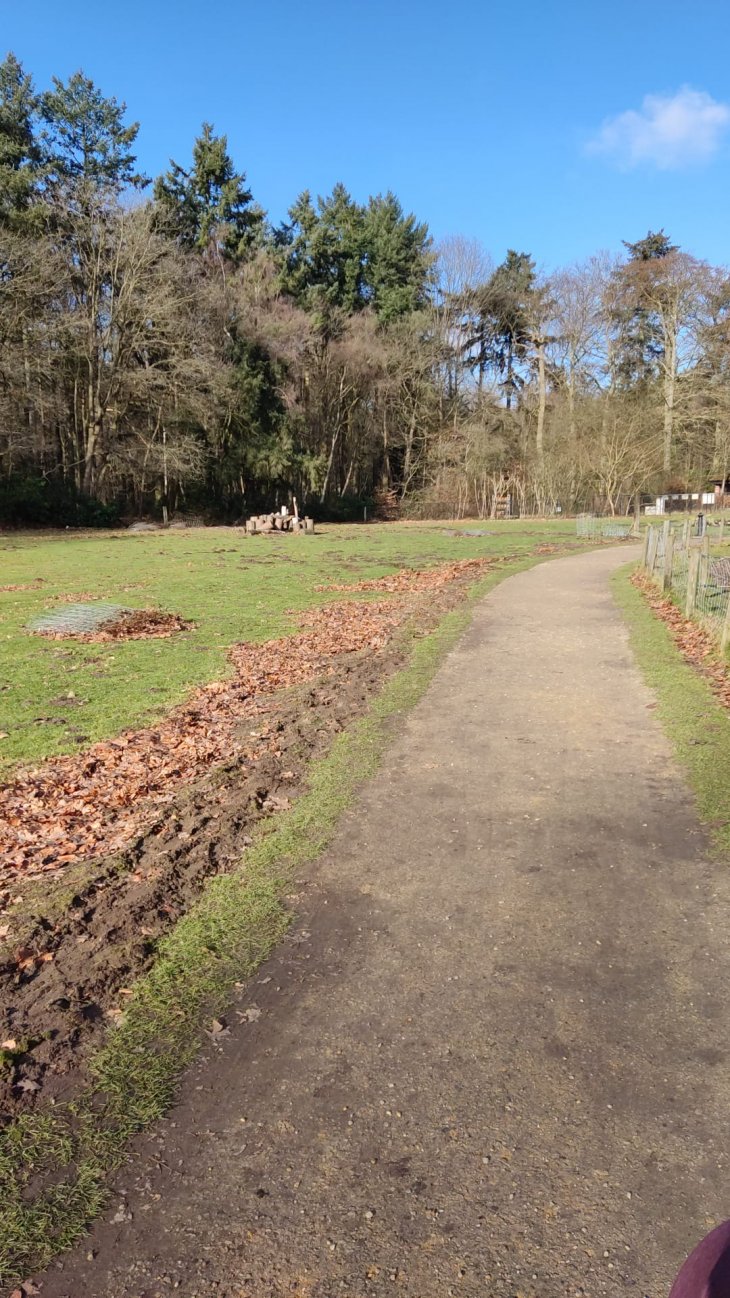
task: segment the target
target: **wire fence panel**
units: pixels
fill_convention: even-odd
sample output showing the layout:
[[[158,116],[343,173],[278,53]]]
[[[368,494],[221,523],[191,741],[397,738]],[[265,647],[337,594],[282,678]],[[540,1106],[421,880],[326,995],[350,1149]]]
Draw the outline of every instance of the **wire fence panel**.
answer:
[[[611,519],[601,520],[602,525],[601,530],[602,536],[608,538],[623,538],[631,535],[633,528],[633,523],[626,521],[620,521]]]
[[[592,539],[627,538],[634,532],[634,524],[632,520],[618,519],[612,517],[604,518],[588,513],[576,516],[576,533],[578,537]]]
[[[682,523],[667,527],[666,522],[662,527],[651,526],[645,539],[643,566],[679,607],[704,626],[719,642],[723,650],[730,642],[730,555],[712,553],[712,544],[722,544],[723,531],[704,535],[701,540]]]
[[[686,602],[688,579],[688,551],[684,548],[679,548],[674,551],[671,579],[671,592],[675,600],[680,607],[684,608]]]

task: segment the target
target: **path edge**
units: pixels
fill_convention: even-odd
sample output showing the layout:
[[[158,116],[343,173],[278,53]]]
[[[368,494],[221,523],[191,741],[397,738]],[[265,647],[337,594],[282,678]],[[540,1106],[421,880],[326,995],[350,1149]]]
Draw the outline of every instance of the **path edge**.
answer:
[[[312,865],[326,848],[365,781],[375,774],[393,738],[396,720],[417,705],[449,653],[470,626],[476,605],[504,580],[543,563],[568,556],[526,555],[496,568],[469,586],[463,602],[426,633],[412,630],[407,663],[386,681],[365,714],[336,737],[329,752],[310,766],[306,791],[292,807],[257,826],[241,867],[229,874],[211,878],[197,902],[162,939],[154,965],[132,986],[123,1017],[91,1061],[92,1084],[73,1103],[20,1116],[0,1132],[0,1184],[7,1188],[0,1204],[0,1285],[12,1285],[45,1268],[57,1255],[78,1241],[109,1201],[108,1179],[125,1161],[130,1140],[170,1110],[182,1073],[194,1060],[204,1039],[204,1026],[223,1012],[244,980],[251,977],[297,917],[285,900],[296,871]],[[27,1187],[47,1181],[51,1187],[31,1199]]]
[[[637,566],[633,563],[619,567],[610,577],[611,592],[628,629],[630,646],[642,676],[657,699],[656,714],[690,785],[695,800],[698,817],[707,829],[714,855],[725,864],[730,863],[730,823],[728,777],[730,770],[730,713],[717,698],[709,684],[693,666],[685,660],[666,626],[631,581]]]

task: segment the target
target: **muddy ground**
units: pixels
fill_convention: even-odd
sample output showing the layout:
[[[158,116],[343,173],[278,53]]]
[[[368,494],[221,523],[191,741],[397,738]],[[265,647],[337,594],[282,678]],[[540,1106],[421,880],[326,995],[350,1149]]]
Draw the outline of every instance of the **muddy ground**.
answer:
[[[398,634],[379,652],[344,653],[335,659],[319,681],[262,698],[242,724],[248,744],[233,761],[215,766],[204,778],[180,790],[172,804],[165,806],[124,851],[36,882],[0,953],[0,1109],[6,1119],[44,1103],[71,1099],[85,1083],[87,1060],[123,1007],[125,991],[153,962],[158,941],[194,903],[208,878],[238,867],[258,821],[289,806],[305,788],[308,764],[328,751],[336,734],[365,712],[372,697],[405,660],[409,635]],[[423,633],[464,597],[469,584],[468,576],[416,603],[409,601],[410,633]]]

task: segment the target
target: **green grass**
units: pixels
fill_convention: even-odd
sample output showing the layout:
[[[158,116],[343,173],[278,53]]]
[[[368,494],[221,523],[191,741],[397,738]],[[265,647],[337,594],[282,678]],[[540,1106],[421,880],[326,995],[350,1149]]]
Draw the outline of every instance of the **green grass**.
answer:
[[[92,1065],[93,1084],[74,1106],[24,1117],[1,1133],[0,1147],[0,1280],[6,1283],[38,1270],[77,1238],[103,1205],[108,1174],[122,1162],[129,1138],[167,1110],[181,1072],[196,1054],[205,1022],[227,1005],[233,985],[250,975],[284,933],[291,918],[282,898],[299,869],[317,856],[330,840],[343,812],[351,803],[361,782],[376,770],[397,717],[417,702],[445,654],[469,622],[471,604],[505,576],[533,565],[536,558],[524,557],[488,574],[472,587],[468,601],[444,618],[429,635],[412,639],[408,664],[386,684],[367,716],[337,737],[329,754],[312,767],[308,792],[287,812],[261,825],[239,871],[212,879],[198,903],[161,943],[154,967],[135,984],[123,1021],[111,1031]],[[50,1188],[37,1192],[47,1176]]]
[[[633,565],[618,569],[612,579],[614,596],[629,626],[632,647],[646,681],[656,693],[658,701],[658,717],[675,747],[679,759],[686,770],[696,798],[699,815],[709,828],[716,848],[723,855],[730,855],[730,714],[714,695],[708,682],[685,661],[662,620],[654,613],[629,578],[634,570]]]
[[[569,520],[517,521],[478,524],[491,535],[471,538],[446,536],[449,524],[325,526],[313,537],[249,537],[230,529],[65,535],[6,535],[0,538],[0,586],[26,584],[42,577],[44,584],[31,590],[0,592],[0,733],[0,771],[88,746],[129,726],[151,723],[199,684],[221,677],[227,670],[226,651],[234,642],[264,640],[296,629],[287,614],[331,598],[314,590],[318,584],[380,577],[402,566],[423,566],[457,558],[526,553],[538,542],[575,539],[575,524]],[[155,607],[177,612],[196,623],[196,630],[163,640],[92,644],[45,640],[24,630],[28,621],[69,594],[101,598],[133,607]]]

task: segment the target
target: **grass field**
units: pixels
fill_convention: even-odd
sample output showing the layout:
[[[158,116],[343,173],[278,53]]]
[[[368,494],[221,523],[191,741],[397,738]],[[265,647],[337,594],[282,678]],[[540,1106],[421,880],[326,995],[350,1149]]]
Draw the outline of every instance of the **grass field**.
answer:
[[[683,658],[666,625],[651,609],[641,593],[630,581],[634,566],[618,569],[612,580],[614,596],[629,626],[632,649],[648,684],[657,693],[658,715],[686,771],[697,800],[698,813],[707,826],[717,849],[726,858],[730,853],[730,714],[714,694],[709,683]]]
[[[330,598],[314,589],[321,584],[379,577],[404,566],[420,567],[447,560],[494,555],[526,555],[537,543],[573,539],[576,525],[570,521],[518,521],[475,524],[486,536],[449,535],[454,525],[436,523],[322,527],[315,536],[250,538],[235,529],[35,535],[5,534],[0,545],[0,771],[78,749],[127,727],[150,722],[183,698],[196,685],[222,676],[227,671],[226,651],[233,642],[265,640],[295,628],[286,611],[301,609]],[[27,633],[28,621],[68,597],[103,599],[135,608],[150,607],[173,611],[196,623],[195,629],[169,638],[99,644],[49,640]]]

